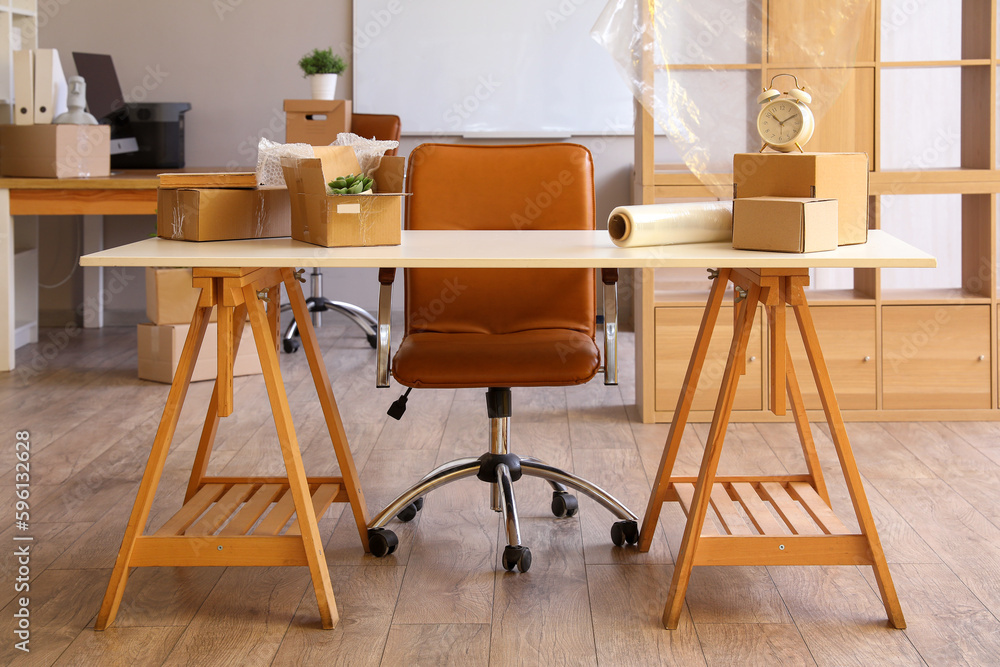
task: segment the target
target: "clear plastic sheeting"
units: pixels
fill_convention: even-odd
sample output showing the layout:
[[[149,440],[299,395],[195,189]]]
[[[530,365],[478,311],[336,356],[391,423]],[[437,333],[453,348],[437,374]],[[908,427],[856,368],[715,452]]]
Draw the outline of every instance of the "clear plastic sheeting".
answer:
[[[385,153],[398,147],[399,141],[368,139],[353,133],[339,133],[336,140],[332,145],[353,147],[362,173],[369,176],[377,169]]]
[[[632,247],[725,241],[732,239],[732,215],[733,201],[709,201],[646,205],[622,206],[615,208],[610,214],[608,228],[611,239],[618,247]]]
[[[286,187],[281,165],[281,157],[314,158],[313,146],[303,143],[295,143],[287,144],[274,142],[262,137],[258,145],[258,158],[256,170],[257,183],[259,187]]]
[[[671,141],[684,164],[669,166],[679,170],[685,166],[720,197],[731,196],[730,177],[733,153],[757,151],[761,144],[756,131],[757,95],[775,74],[792,73],[813,97],[812,110],[821,129],[823,115],[835,104],[846,85],[858,85],[857,77],[866,76],[851,68],[859,61],[874,61],[874,36],[864,20],[871,9],[869,0],[784,0],[779,3],[754,0],[610,0],[595,25],[591,36],[609,52],[631,91]],[[791,77],[779,77],[773,86],[785,93],[793,84]]]

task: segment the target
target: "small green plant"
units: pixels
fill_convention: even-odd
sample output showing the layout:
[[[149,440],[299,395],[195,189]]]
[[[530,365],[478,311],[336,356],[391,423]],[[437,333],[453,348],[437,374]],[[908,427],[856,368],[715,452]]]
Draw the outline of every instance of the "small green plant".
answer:
[[[332,47],[324,50],[316,49],[305,55],[300,59],[298,64],[303,71],[305,76],[319,74],[341,74],[346,68],[346,64],[340,56],[332,54]]]
[[[374,185],[374,180],[359,173],[358,175],[351,174],[337,178],[328,183],[332,194],[348,194],[346,195],[360,194],[373,189]]]

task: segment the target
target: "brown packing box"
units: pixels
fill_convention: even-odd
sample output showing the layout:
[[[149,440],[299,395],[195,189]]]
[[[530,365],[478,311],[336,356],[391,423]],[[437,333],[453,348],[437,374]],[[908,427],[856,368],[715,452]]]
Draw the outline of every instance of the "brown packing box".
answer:
[[[288,192],[283,188],[233,189],[162,189],[158,189],[157,217],[157,233],[161,238],[194,241],[232,240],[288,236],[290,232],[290,212]]]
[[[305,143],[318,146],[326,146],[336,141],[338,133],[351,132],[352,104],[350,100],[313,100],[284,100],[284,109],[286,116],[286,143]]]
[[[839,208],[839,245],[861,244],[868,240],[869,183],[868,158],[865,153],[753,153],[734,155],[734,198],[761,197],[801,197],[837,199]]]
[[[138,340],[138,378],[171,384],[180,358],[184,342],[191,324],[158,325],[154,324],[139,324],[137,328]],[[217,374],[217,323],[210,323],[193,370],[192,381],[215,379]],[[245,325],[244,332],[234,364],[234,376],[248,375],[262,373],[251,329]]]
[[[801,253],[834,250],[838,247],[838,200],[832,199],[766,197],[735,199],[733,213],[733,249],[775,251]]]
[[[402,192],[406,158],[397,156],[387,156],[382,158],[379,168],[371,175],[375,181],[374,194],[350,195],[326,195],[327,183],[337,177],[360,172],[360,167],[350,146],[314,147],[316,158],[282,158],[282,166],[291,201],[291,235],[293,239],[327,247],[395,245],[401,244]]]
[[[84,177],[105,177],[110,175],[110,127],[102,125],[45,124],[41,125],[0,125],[0,172],[3,176],[26,177],[75,178]]]
[[[192,286],[192,270],[188,268],[168,268],[146,267],[146,315],[153,324],[186,324],[190,322],[199,298],[201,290]],[[213,308],[210,321],[217,321],[217,311]]]

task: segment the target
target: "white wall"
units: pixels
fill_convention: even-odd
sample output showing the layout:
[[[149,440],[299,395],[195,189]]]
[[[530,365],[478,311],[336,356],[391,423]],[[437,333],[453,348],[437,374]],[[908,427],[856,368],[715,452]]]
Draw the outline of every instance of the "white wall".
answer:
[[[133,101],[190,102],[193,108],[186,116],[186,154],[188,166],[249,166],[255,164],[257,140],[262,136],[282,141],[284,134],[283,98],[309,98],[308,86],[297,66],[298,57],[314,47],[331,46],[350,62],[353,17],[350,0],[303,0],[296,2],[225,0],[173,0],[165,2],[126,0],[76,0],[40,8],[39,46],[59,49],[68,75],[74,74],[71,52],[78,51],[112,54],[125,97]],[[578,137],[573,140],[588,146],[595,153],[599,225],[605,221],[612,207],[629,202],[634,141],[629,137]],[[41,283],[52,284],[66,277],[76,250],[73,219],[48,220],[41,226]],[[374,271],[327,271],[325,285],[327,296],[374,310],[377,304],[377,282]],[[82,278],[79,271],[59,288],[41,290],[42,323],[60,324],[79,297]],[[106,224],[105,243],[110,246],[148,237],[155,225],[152,217],[124,216]],[[109,321],[129,320],[143,309],[144,297],[142,272],[137,272],[126,288],[108,306]],[[351,65],[338,82],[338,97],[349,98],[352,88]],[[430,138],[404,137],[401,153]],[[455,141],[437,136],[438,141]]]

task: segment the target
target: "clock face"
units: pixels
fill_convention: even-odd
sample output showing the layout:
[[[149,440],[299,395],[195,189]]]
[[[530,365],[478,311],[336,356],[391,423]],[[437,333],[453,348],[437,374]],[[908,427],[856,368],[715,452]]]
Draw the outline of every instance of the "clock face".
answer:
[[[758,117],[757,124],[759,134],[764,141],[773,146],[780,146],[792,144],[797,141],[802,133],[805,121],[801,108],[793,102],[788,100],[778,100],[770,103],[763,108]]]

